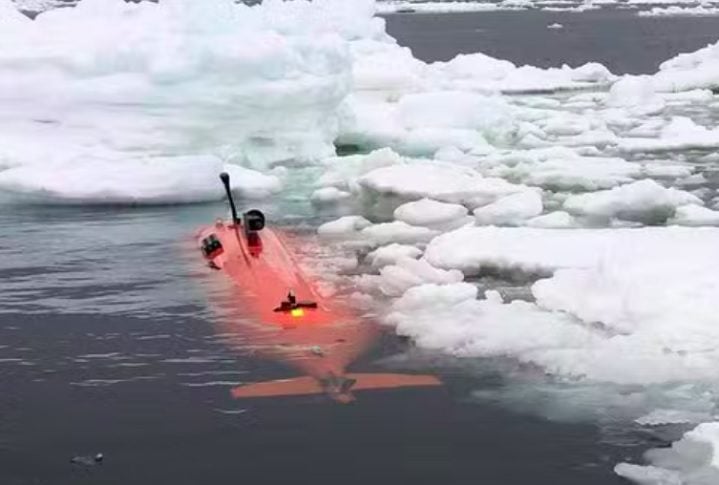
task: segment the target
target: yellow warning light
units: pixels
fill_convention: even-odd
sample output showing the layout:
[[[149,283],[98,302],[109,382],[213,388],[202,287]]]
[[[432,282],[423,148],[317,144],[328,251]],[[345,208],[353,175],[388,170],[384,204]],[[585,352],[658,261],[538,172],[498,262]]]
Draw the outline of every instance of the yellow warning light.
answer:
[[[304,310],[301,308],[296,308],[291,310],[291,317],[300,317],[304,316]]]

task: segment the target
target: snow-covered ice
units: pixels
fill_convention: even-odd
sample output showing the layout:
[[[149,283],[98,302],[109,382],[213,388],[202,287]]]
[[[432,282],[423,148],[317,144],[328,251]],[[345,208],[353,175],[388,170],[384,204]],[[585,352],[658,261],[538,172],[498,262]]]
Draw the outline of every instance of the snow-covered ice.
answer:
[[[366,260],[375,268],[380,268],[391,264],[395,264],[401,259],[411,258],[415,259],[422,255],[422,250],[412,245],[404,245],[393,243],[388,245],[380,247],[366,255]]]
[[[553,374],[618,383],[646,384],[662,382],[710,380],[719,361],[719,338],[715,297],[717,262],[712,256],[719,239],[719,230],[672,227],[629,229],[545,229],[477,227],[464,228],[439,236],[430,242],[423,257],[436,268],[461,270],[464,274],[476,275],[487,269],[549,276],[536,282],[531,289],[536,303],[499,303],[496,298],[483,302],[467,296],[467,310],[443,318],[432,297],[426,296],[423,310],[393,317],[404,323],[400,329],[425,342],[436,337],[442,341],[448,336],[462,343],[462,354],[482,356],[484,346],[501,344],[505,354],[540,365]],[[540,322],[552,322],[541,341],[534,342],[531,353],[525,355],[525,321],[536,317]],[[494,343],[485,333],[486,325],[481,309],[485,309],[500,320],[503,331]],[[415,327],[419,314],[427,312],[426,321],[444,322],[431,328]],[[521,313],[523,321],[519,323],[512,318],[515,312]],[[445,350],[455,352],[449,344]]]
[[[466,221],[465,217],[468,213],[467,207],[457,204],[449,204],[424,198],[417,201],[409,202],[398,207],[394,212],[394,219],[414,225],[450,229],[462,224]]]
[[[651,465],[639,465],[627,463],[618,464],[614,469],[619,475],[645,485],[706,485],[719,482],[719,462],[717,458],[717,447],[719,447],[719,422],[707,422],[699,425],[672,444],[671,448],[663,448],[651,450],[645,455]]]
[[[701,200],[690,193],[673,188],[666,188],[651,179],[647,179],[607,190],[571,196],[566,199],[563,206],[568,212],[575,214],[610,218],[614,217],[622,219],[646,222],[664,222],[675,214],[677,207],[689,204],[701,204]]]
[[[541,194],[536,191],[525,191],[504,197],[490,204],[475,209],[473,213],[478,224],[487,225],[520,225],[524,220],[541,215],[543,208]]]

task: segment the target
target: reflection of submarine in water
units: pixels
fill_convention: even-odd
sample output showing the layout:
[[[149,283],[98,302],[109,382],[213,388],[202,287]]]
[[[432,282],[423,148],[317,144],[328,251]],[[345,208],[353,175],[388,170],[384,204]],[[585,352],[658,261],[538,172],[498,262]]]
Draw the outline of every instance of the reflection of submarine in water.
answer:
[[[229,183],[229,175],[222,173],[221,177],[227,193],[232,213],[232,221],[218,220],[214,225],[201,230],[198,238],[202,252],[210,267],[218,271],[226,290],[214,299],[221,316],[221,332],[229,344],[240,349],[251,349],[260,356],[285,363],[302,372],[306,376],[244,385],[233,389],[232,396],[239,398],[325,394],[342,403],[353,400],[352,391],[441,385],[436,377],[426,375],[346,373],[345,369],[371,345],[379,335],[377,325],[359,318],[346,305],[320,296],[293,259],[280,233],[264,227],[264,214],[254,209],[238,218]]]

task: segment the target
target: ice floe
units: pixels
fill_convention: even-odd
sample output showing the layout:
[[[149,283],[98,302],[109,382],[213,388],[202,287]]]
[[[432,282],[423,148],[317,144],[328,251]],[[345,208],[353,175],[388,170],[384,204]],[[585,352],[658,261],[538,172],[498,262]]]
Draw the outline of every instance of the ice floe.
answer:
[[[719,482],[719,464],[717,460],[717,448],[719,444],[719,422],[707,422],[699,425],[687,433],[679,440],[673,443],[670,448],[653,449],[646,453],[646,457],[650,465],[639,465],[627,463],[618,464],[614,469],[619,475],[645,485],[705,485]]]
[[[677,207],[689,204],[701,204],[701,200],[687,192],[673,188],[666,188],[651,179],[646,179],[607,190],[571,196],[566,199],[563,205],[564,209],[573,214],[610,218],[614,217],[622,219],[653,223],[662,222],[673,216]]]
[[[475,286],[422,286],[408,290],[394,305],[395,313],[390,319],[400,332],[414,337],[422,345],[464,356],[504,355],[541,366],[554,375],[623,384],[644,384],[710,380],[719,359],[719,334],[716,330],[716,304],[714,296],[716,265],[712,255],[719,236],[719,231],[709,228],[577,229],[477,228],[460,229],[437,237],[427,247],[423,259],[438,268],[459,270],[470,276],[486,271],[518,271],[530,275],[550,276],[538,280],[531,289],[535,302],[505,302],[494,293],[479,301]]]
[[[485,225],[519,225],[527,219],[541,215],[543,208],[541,194],[536,191],[526,191],[507,196],[487,205],[475,209],[473,213],[478,224]]]

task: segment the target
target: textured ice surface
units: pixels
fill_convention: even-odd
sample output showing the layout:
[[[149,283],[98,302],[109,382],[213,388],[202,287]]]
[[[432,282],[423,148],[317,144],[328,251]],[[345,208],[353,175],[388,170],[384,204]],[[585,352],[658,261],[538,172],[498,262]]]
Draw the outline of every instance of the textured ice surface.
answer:
[[[672,188],[666,188],[651,179],[647,179],[604,191],[570,196],[564,203],[564,209],[569,212],[582,215],[606,217],[617,217],[622,219],[655,222],[663,222],[673,215],[677,207],[688,204],[700,204],[701,202],[697,197],[685,191]]]
[[[474,210],[473,214],[478,224],[483,225],[519,225],[527,219],[538,216],[542,213],[543,208],[541,194],[536,191],[526,191],[506,196],[485,206],[480,207]]]
[[[392,264],[396,264],[401,259],[412,258],[417,259],[423,252],[415,246],[393,243],[386,246],[383,246],[369,253],[366,258],[372,267],[379,268]]]
[[[183,165],[168,166],[172,156],[219,157],[225,162],[264,168],[268,163],[290,159],[314,159],[331,154],[337,128],[336,109],[350,90],[352,62],[347,42],[354,37],[381,35],[381,22],[372,18],[373,2],[321,0],[313,3],[268,1],[260,7],[250,7],[227,0],[199,4],[188,0],[132,3],[110,0],[87,0],[74,7],[47,11],[32,21],[19,15],[8,0],[0,1],[0,130],[2,137],[0,160],[4,166],[33,166],[32,174],[48,170],[47,178],[54,179],[53,195],[94,202],[108,194],[130,192],[135,202],[154,202],[167,185],[153,186],[150,181],[128,188],[135,179],[131,172],[149,159],[163,158],[151,168],[153,173],[183,171]],[[81,183],[67,180],[82,173],[80,166],[93,168],[95,179],[105,179],[103,191],[78,190]],[[180,174],[173,176],[179,201],[202,198],[193,181],[183,188]],[[23,188],[21,179],[15,176],[12,187],[27,192],[42,188],[30,179]],[[214,165],[194,167],[201,179],[216,174]]]
[[[426,307],[399,317],[402,330],[435,348],[449,336],[455,338],[443,349],[456,353],[454,346],[461,342],[463,355],[484,355],[484,345],[500,345],[505,354],[540,365],[552,373],[586,379],[619,383],[647,384],[680,380],[710,380],[719,361],[719,335],[717,321],[717,302],[715,296],[717,264],[712,255],[719,238],[719,231],[711,228],[569,229],[489,228],[464,228],[436,237],[427,247],[423,258],[434,266],[445,269],[458,269],[467,274],[477,274],[489,269],[551,276],[536,282],[531,289],[537,303],[501,303],[494,299],[483,302],[467,297],[466,311],[443,314],[435,302],[445,297],[425,297]],[[501,322],[501,334],[485,335],[487,323],[478,309],[484,309]],[[526,339],[525,327],[535,320],[545,327],[541,340]],[[426,321],[445,322],[430,328],[413,324],[426,311]],[[522,321],[513,317],[516,312],[522,315]],[[527,345],[535,350],[525,353]]]
[[[394,211],[394,219],[410,224],[431,227],[450,227],[458,222],[463,223],[469,211],[463,206],[458,204],[449,204],[424,198],[417,201],[410,202],[402,205]]]
[[[687,432],[681,439],[672,444],[671,448],[656,449],[648,451],[645,457],[652,465],[643,466],[626,463],[622,463],[616,466],[615,470],[619,475],[645,485],[708,485],[719,482],[719,461],[717,453],[719,445],[719,422],[709,422],[701,424],[691,431]]]

